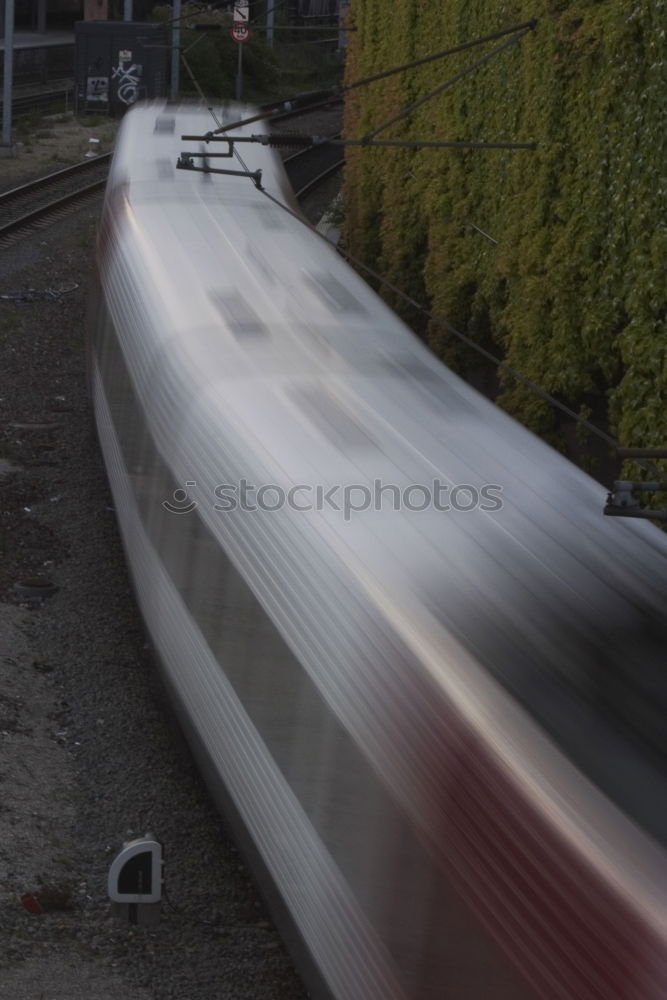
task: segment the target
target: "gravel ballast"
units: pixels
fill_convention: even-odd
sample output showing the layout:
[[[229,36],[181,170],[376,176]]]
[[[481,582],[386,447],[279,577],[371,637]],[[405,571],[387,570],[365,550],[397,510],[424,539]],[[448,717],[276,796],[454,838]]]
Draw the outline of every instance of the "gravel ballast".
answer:
[[[16,1000],[159,1000],[176,997],[189,1000],[303,1000],[306,994],[234,844],[210,801],[168,707],[129,583],[108,486],[94,433],[85,380],[84,323],[96,214],[87,209],[2,253],[0,292],[79,286],[61,296],[21,301],[0,300],[0,830],[0,997]],[[150,831],[164,843],[166,885],[171,905],[163,904],[159,929],[137,928],[114,919],[106,893],[107,869],[123,842]],[[58,588],[50,596],[31,598],[14,585],[38,577]],[[34,913],[36,899],[44,913]]]

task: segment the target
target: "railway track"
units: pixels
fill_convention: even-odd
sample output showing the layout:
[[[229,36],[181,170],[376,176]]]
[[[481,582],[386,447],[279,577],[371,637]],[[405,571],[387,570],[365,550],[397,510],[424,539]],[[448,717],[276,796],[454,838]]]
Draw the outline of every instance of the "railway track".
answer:
[[[319,144],[286,156],[284,161],[286,170],[297,199],[301,201],[314,193],[319,186],[341,169],[344,164],[344,157],[341,147],[337,147]],[[339,138],[342,103],[342,99],[321,102],[321,106],[313,108],[303,107],[284,112],[272,117],[271,123],[280,127],[282,122],[298,119],[300,132],[313,131],[320,135],[327,135],[333,138]]]
[[[26,117],[36,111],[44,111],[52,108],[57,111],[59,105],[62,110],[72,107],[73,103],[74,92],[72,84],[68,84],[46,91],[15,95],[12,104],[12,120],[16,121]],[[0,116],[2,116],[4,108],[4,102],[0,100]]]
[[[331,146],[325,144],[311,147],[300,151],[285,159],[285,167],[296,196],[299,201],[311,194],[326,180],[340,170],[344,164],[344,159],[341,153],[341,147]]]
[[[87,160],[15,188],[0,195],[0,248],[8,247],[20,238],[59,220],[67,213],[88,203],[102,192],[105,184],[111,154],[103,154],[92,160]]]

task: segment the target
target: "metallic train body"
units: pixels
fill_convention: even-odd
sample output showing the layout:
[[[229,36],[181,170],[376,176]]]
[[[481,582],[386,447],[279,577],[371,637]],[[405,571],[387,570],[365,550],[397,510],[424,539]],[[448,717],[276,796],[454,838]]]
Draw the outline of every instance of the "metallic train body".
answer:
[[[522,1000],[533,996],[558,1000],[664,1000],[667,990],[664,844],[664,643],[659,621],[667,606],[667,539],[647,524],[604,518],[599,486],[445,369],[320,237],[244,178],[174,170],[180,152],[200,147],[179,137],[209,131],[211,119],[199,109],[148,104],[130,111],[123,122],[107,190],[98,250],[99,296],[90,334],[90,371],[98,430],[137,596],[187,732],[214,787],[223,786],[319,975],[321,990],[339,1000]],[[388,488],[374,510],[296,509],[337,486],[355,486],[354,505],[368,488],[426,486],[437,480],[451,486],[498,486],[503,505],[479,503],[472,511],[401,508]],[[291,204],[283,169],[270,149],[244,144],[240,155],[277,202]],[[278,510],[242,510],[231,488],[242,483],[299,489]],[[276,489],[264,493],[265,506],[278,506]],[[229,108],[226,121],[239,119],[247,109]],[[402,495],[422,507],[423,491]],[[236,159],[213,162],[242,168]]]

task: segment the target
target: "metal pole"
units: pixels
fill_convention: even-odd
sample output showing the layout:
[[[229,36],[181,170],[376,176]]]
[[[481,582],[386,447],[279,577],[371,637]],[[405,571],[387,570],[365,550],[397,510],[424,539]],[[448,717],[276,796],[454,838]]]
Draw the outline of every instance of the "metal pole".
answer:
[[[646,458],[667,459],[667,448],[624,448],[618,447],[616,450],[617,455],[621,458],[627,459],[632,458]]]
[[[128,21],[132,21],[133,17],[133,0],[124,0],[124,9],[123,20],[127,22]]]
[[[181,0],[173,0],[173,15],[174,19],[172,27],[172,49],[171,72],[171,89],[170,96],[173,101],[177,100],[179,87],[180,47],[180,29],[181,7]]]
[[[2,145],[11,151],[12,107],[13,94],[12,90],[13,80],[14,15],[14,0],[5,0],[4,45],[3,103],[3,118]]]
[[[346,47],[347,43],[347,39],[343,24],[344,18],[347,10],[348,0],[340,0],[339,6],[338,23],[339,30],[338,31],[338,50],[343,51]]]
[[[275,13],[274,0],[269,0],[269,6],[267,11],[266,32],[266,42],[269,47],[273,47],[274,35],[274,17]]]
[[[238,61],[236,81],[235,98],[237,101],[241,99],[243,87],[242,64],[243,43],[238,43]]]
[[[46,33],[47,19],[47,4],[46,0],[38,0],[37,7],[37,32],[41,34]]]

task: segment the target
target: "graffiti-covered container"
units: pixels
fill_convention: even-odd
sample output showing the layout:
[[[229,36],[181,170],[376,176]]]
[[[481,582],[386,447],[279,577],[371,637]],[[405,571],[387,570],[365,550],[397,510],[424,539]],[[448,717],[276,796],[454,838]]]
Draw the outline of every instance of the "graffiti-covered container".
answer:
[[[76,99],[76,111],[99,111],[116,114],[121,113],[139,99],[167,97],[170,54],[164,25],[157,23],[90,20],[75,23]]]

